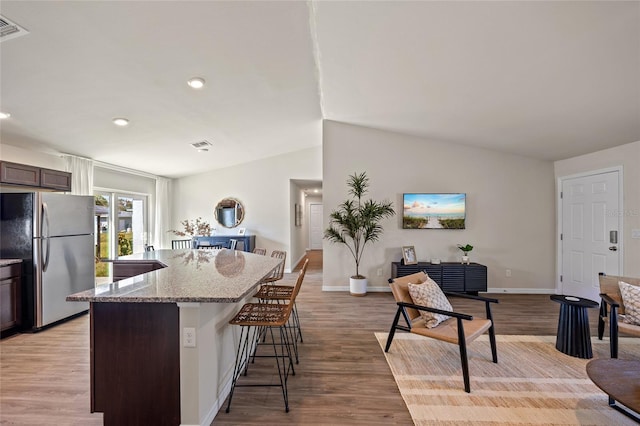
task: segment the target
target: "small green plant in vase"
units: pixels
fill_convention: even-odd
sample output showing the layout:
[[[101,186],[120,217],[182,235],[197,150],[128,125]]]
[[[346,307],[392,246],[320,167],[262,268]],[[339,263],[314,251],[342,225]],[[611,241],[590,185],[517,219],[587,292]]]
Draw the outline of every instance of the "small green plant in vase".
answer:
[[[473,250],[473,246],[469,244],[464,245],[458,244],[457,247],[463,252],[462,263],[465,264],[463,263],[469,264],[469,258],[468,253]]]

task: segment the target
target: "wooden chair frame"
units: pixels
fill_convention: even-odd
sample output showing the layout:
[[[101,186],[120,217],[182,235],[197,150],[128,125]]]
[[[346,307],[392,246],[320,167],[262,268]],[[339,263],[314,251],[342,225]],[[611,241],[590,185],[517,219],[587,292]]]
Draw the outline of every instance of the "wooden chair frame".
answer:
[[[636,278],[617,276],[608,276],[603,273],[599,273],[600,291],[601,300],[598,323],[598,339],[602,341],[604,333],[606,321],[609,320],[610,352],[611,358],[618,358],[619,325],[618,314],[624,314],[624,306],[619,289],[614,286],[612,291],[611,284],[623,281],[633,285],[640,285],[640,279]],[[632,325],[623,324],[623,333],[627,333],[636,336],[640,336],[640,327]]]
[[[467,351],[467,338],[465,333],[464,324],[465,321],[473,321],[473,316],[453,311],[447,311],[406,302],[404,301],[397,301],[397,310],[390,330],[384,352],[388,353],[396,331],[397,330],[412,332],[413,323],[411,316],[407,310],[412,309],[418,311],[423,311],[446,315],[455,318],[457,327],[457,341],[459,348],[460,357],[463,373],[463,377],[465,392],[470,393],[470,386],[468,356]],[[448,297],[456,297],[480,301],[485,303],[486,317],[492,323],[488,329],[493,362],[498,363],[495,330],[490,303],[500,303],[497,299],[459,293],[445,291],[444,294]],[[398,324],[401,314],[407,325]],[[394,284],[396,280],[390,279],[390,284]],[[427,336],[440,340],[435,336]]]

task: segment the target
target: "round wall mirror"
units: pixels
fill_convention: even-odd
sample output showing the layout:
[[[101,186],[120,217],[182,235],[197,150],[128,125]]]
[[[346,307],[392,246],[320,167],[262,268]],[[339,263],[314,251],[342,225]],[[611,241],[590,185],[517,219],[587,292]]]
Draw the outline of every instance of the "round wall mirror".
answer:
[[[231,228],[238,226],[242,221],[244,217],[244,208],[241,202],[233,198],[225,198],[218,203],[215,208],[214,215],[218,223],[224,227]]]

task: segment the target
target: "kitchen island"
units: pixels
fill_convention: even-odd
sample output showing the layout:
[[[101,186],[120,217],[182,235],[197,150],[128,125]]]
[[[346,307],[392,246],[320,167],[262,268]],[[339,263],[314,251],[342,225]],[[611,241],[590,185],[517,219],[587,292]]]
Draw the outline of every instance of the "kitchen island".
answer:
[[[150,424],[159,425],[210,425],[229,391],[239,331],[228,324],[241,305],[251,298],[260,281],[279,265],[279,259],[237,251],[224,250],[159,250],[123,257],[113,263],[114,274],[122,278],[123,270],[136,275],[69,296],[68,301],[90,302],[91,411],[104,413],[104,425]]]

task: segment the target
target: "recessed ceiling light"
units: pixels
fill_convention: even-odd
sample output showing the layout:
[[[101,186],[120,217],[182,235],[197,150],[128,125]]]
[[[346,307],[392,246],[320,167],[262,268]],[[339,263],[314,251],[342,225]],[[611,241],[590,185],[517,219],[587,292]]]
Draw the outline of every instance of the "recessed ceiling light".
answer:
[[[118,126],[126,126],[129,124],[129,120],[125,118],[114,118],[113,121],[114,124]]]
[[[188,80],[188,85],[193,88],[196,89],[200,89],[204,87],[205,81],[203,78],[197,77],[195,77]]]
[[[6,119],[10,117],[12,115],[9,113],[0,112],[0,119]]]

